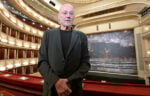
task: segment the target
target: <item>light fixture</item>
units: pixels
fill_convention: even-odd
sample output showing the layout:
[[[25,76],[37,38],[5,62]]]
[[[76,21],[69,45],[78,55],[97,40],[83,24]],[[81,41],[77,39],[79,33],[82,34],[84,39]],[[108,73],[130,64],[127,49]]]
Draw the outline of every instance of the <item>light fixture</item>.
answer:
[[[7,69],[3,66],[1,66],[0,69],[0,71],[5,71]]]
[[[41,36],[43,36],[43,32],[42,31],[38,31],[38,34]]]
[[[32,22],[33,26],[35,23],[36,22]]]
[[[35,61],[33,60],[29,63],[34,64],[35,64]]]
[[[43,26],[44,25],[40,25],[41,29]]]
[[[38,44],[38,50],[40,48],[40,44]]]
[[[33,29],[32,30],[33,33],[37,33],[37,30]]]
[[[28,26],[25,27],[26,31],[30,31],[30,27]]]
[[[19,42],[15,44],[20,47],[23,45],[21,44],[23,43]]]
[[[147,26],[143,28],[145,29],[143,30],[148,31],[149,29],[149,27]]]
[[[28,62],[23,62],[23,66],[24,64],[25,66],[29,64]]]
[[[146,51],[148,52],[146,53],[150,55],[150,51]]]
[[[23,45],[25,46],[23,47],[29,48],[29,44],[27,43]]]
[[[148,65],[150,71],[150,62]]]
[[[10,69],[13,68],[13,64],[10,64],[6,66],[9,70]]]
[[[32,45],[34,46],[31,46],[31,48],[36,49],[36,46]]]
[[[15,66],[16,67],[20,67],[22,65],[20,63],[16,63]]]
[[[8,40],[7,39],[3,39],[2,37],[1,41],[6,43]]]
[[[26,21],[26,19],[24,18],[21,20]]]
[[[10,41],[9,40],[9,44],[14,45],[15,43],[16,42]]]

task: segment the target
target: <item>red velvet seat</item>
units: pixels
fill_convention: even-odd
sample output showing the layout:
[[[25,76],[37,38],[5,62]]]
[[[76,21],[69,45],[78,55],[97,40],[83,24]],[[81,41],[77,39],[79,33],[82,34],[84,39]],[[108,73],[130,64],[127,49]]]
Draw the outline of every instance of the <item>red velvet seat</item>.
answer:
[[[12,29],[11,30],[11,36],[16,37],[16,30]]]
[[[7,29],[7,26],[4,24],[2,24],[2,32],[6,33]]]
[[[5,48],[1,47],[0,48],[0,60],[3,60],[4,58],[5,52]]]

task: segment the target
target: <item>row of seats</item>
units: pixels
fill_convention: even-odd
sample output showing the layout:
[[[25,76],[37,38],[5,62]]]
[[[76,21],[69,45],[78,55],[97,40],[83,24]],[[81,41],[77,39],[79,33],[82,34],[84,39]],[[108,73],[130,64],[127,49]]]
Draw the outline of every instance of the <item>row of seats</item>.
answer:
[[[0,26],[1,26],[0,31],[7,34],[8,35],[9,35],[15,38],[27,41],[36,43],[40,43],[41,41],[41,37],[34,36],[29,34],[24,34],[26,33],[19,32],[16,30],[12,28],[11,28],[3,23],[1,21]]]
[[[4,3],[2,0],[2,2],[7,10],[9,10],[14,16],[15,14],[15,18],[16,16],[18,20],[19,19],[23,22],[29,25],[30,26],[31,26],[42,31],[44,31],[48,29],[48,27],[43,24],[41,24],[33,20],[28,16],[21,12],[20,12],[14,7],[8,2],[10,1],[5,1]],[[41,13],[41,15],[42,15],[42,14]]]
[[[45,26],[34,21],[29,20],[17,15],[16,16],[17,18],[21,20],[25,23],[29,25],[42,31],[44,31],[48,29],[49,29],[49,28]]]
[[[24,22],[23,22],[20,20],[15,16],[8,10],[4,7],[4,6],[0,1],[0,7],[1,5],[0,10],[1,11],[0,14],[1,19],[0,17],[1,22],[5,23],[6,25],[20,32],[32,35],[39,37],[42,37],[43,33],[43,31],[42,31],[37,28],[33,27],[29,25]]]
[[[22,58],[20,59],[10,59],[0,60],[0,71],[5,71],[14,69],[13,72],[16,73],[18,72],[16,72],[17,70],[16,71],[17,67],[19,70],[20,66],[22,69],[22,73],[25,74],[26,74],[26,68],[29,66],[33,65],[37,65],[38,59],[39,58]],[[31,68],[30,71],[33,71],[33,68]]]
[[[0,60],[7,59],[23,58],[37,58],[38,56],[38,50],[32,50],[22,49],[8,48],[4,47],[0,47],[0,54],[1,52],[0,56]]]
[[[33,22],[29,22],[26,20],[25,20],[19,16],[16,16],[4,7],[0,2],[0,6],[2,5],[2,7],[0,7],[0,28],[0,71],[4,71],[16,73],[30,74],[34,72],[37,72],[38,54],[38,49],[39,49],[43,33],[47,28],[45,26],[39,27],[34,27],[38,24],[34,24]]]
[[[27,41],[18,39],[10,36],[2,32],[0,32],[0,44],[6,45],[9,46],[21,48],[34,49],[38,50],[40,46],[40,44]]]

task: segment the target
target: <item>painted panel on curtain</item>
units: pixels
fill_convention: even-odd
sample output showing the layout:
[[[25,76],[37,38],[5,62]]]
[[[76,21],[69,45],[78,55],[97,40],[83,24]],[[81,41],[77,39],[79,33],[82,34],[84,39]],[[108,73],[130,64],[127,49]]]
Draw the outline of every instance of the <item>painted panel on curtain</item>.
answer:
[[[136,58],[135,47],[134,34],[133,30],[125,30],[127,31],[122,30],[124,31],[108,32],[100,33],[96,34],[92,34],[88,35],[88,39],[89,45],[88,43],[90,55],[91,57],[90,61],[92,65],[91,70],[91,71],[104,72],[118,73],[125,74],[137,74],[137,69]]]

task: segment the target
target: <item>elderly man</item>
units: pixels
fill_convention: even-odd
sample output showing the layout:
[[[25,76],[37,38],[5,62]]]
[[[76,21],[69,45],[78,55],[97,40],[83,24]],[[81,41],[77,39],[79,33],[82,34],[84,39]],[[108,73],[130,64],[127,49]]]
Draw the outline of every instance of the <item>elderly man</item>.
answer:
[[[60,27],[58,28],[45,31],[39,52],[39,58],[38,67],[39,71],[43,77],[44,81],[43,96],[81,96],[82,92],[82,81],[84,77],[90,68],[89,59],[89,55],[87,45],[87,38],[85,34],[79,31],[73,30],[72,25],[73,25],[74,15],[73,6],[69,4],[64,4],[60,9],[58,16],[59,24],[60,22]]]

